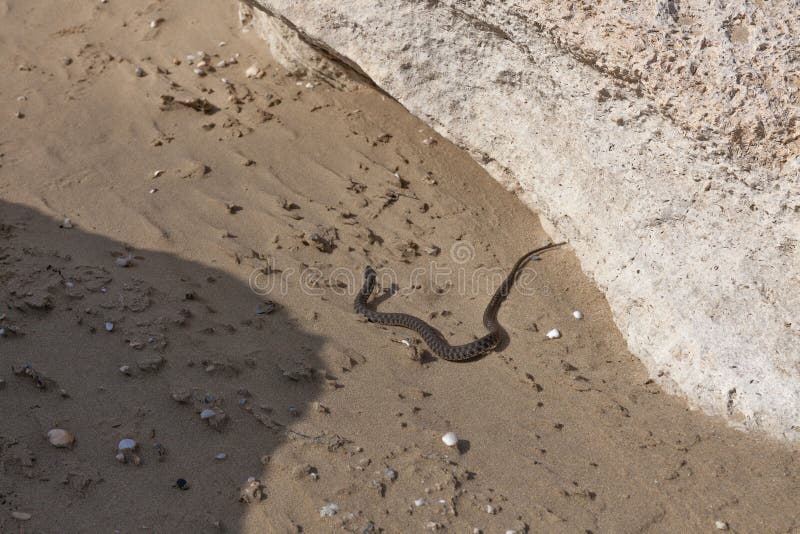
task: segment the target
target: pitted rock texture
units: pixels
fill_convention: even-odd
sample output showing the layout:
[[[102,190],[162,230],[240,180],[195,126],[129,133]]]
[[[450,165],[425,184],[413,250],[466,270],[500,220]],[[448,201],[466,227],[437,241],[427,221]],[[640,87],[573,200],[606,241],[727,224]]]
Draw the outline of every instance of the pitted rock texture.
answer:
[[[631,348],[661,385],[686,396],[692,406],[725,417],[733,425],[789,440],[800,440],[800,157],[798,153],[798,39],[796,9],[787,4],[731,2],[723,6],[673,0],[647,6],[623,2],[558,4],[451,0],[417,2],[349,0],[321,0],[312,4],[282,0],[249,0],[254,26],[272,43],[271,50],[300,71],[334,81],[345,76],[322,57],[343,59],[444,135],[470,152],[492,175],[541,214],[554,236],[569,239],[585,270],[605,293],[616,321]],[[278,23],[294,30],[292,40],[281,40],[269,28]],[[306,61],[315,49],[324,53]]]

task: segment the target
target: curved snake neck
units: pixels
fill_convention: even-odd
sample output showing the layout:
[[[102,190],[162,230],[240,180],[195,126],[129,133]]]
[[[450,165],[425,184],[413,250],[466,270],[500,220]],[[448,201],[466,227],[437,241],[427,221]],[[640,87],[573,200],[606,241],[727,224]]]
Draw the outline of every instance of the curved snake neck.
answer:
[[[401,313],[383,313],[374,311],[368,308],[367,303],[374,289],[376,278],[376,272],[371,266],[367,266],[364,273],[364,283],[355,299],[354,306],[355,312],[363,315],[371,322],[387,325],[398,326],[416,331],[435,354],[443,359],[450,361],[463,361],[482,355],[494,349],[502,339],[501,328],[497,320],[497,314],[500,306],[510,292],[520,270],[535,254],[562,244],[558,243],[546,245],[531,251],[520,258],[512,268],[509,274],[493,295],[484,312],[483,323],[489,333],[474,341],[463,345],[450,345],[439,331],[421,319],[412,315]]]

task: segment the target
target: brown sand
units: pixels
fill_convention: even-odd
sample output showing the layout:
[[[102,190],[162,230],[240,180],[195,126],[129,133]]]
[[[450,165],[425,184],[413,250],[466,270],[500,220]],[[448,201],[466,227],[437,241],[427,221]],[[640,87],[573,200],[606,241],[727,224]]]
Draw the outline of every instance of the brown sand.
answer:
[[[399,292],[381,299],[378,309],[407,311],[429,319],[452,339],[465,343],[478,333],[488,291],[459,291],[458,279],[409,282],[413,269],[436,263],[471,276],[482,268],[507,269],[523,252],[547,241],[534,216],[460,151],[373,88],[343,92],[292,77],[268,60],[261,41],[239,33],[234,2],[30,2],[7,0],[0,3],[0,118],[0,329],[0,517],[0,532],[324,532],[416,532],[439,528],[454,532],[709,532],[722,520],[735,532],[799,532],[800,466],[796,450],[730,430],[720,421],[688,410],[683,401],[662,392],[627,351],[602,295],[585,279],[568,247],[549,252],[527,269],[527,292],[514,292],[499,314],[512,341],[503,351],[467,364],[452,364],[424,354],[419,362],[401,342],[412,333],[363,323],[352,312],[352,292],[366,263],[396,269]],[[200,79],[184,59],[199,49],[210,53],[212,65],[239,52],[239,62]],[[138,440],[141,466],[115,460],[117,442],[124,437]],[[250,475],[263,483],[267,497],[256,503],[239,503],[240,489]],[[54,427],[66,428],[78,438],[73,449],[56,449],[43,436]],[[250,290],[247,279],[260,269],[260,280],[288,281],[265,298]],[[50,380],[45,390],[10,369],[27,363]],[[207,114],[161,97],[206,99],[220,110]],[[209,406],[225,411],[228,423],[215,429],[198,415]],[[469,242],[475,258],[456,264],[449,250],[458,241]],[[439,440],[450,429],[462,438],[457,451]],[[254,62],[264,69],[263,79],[247,79],[243,71]],[[276,312],[258,314],[266,298],[277,302]],[[333,517],[319,517],[327,502],[340,507]],[[564,337],[548,342],[544,333],[558,327]],[[180,477],[191,485],[185,492],[172,487]],[[170,398],[182,390],[190,397],[182,404]],[[130,267],[115,263],[131,254]],[[75,227],[58,227],[67,216]]]

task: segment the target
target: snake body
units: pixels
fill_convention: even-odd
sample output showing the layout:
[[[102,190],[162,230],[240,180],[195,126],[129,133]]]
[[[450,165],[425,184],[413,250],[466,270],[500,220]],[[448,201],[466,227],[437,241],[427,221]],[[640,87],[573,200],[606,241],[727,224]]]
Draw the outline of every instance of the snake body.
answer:
[[[371,322],[379,324],[403,327],[417,332],[433,352],[441,358],[450,361],[462,361],[471,359],[489,352],[499,345],[502,339],[501,328],[497,320],[497,314],[500,306],[508,295],[516,279],[520,269],[536,254],[559,245],[561,243],[547,245],[536,249],[522,256],[515,264],[506,278],[493,295],[484,312],[483,324],[489,332],[484,336],[469,343],[461,345],[450,345],[440,332],[420,318],[404,313],[382,313],[368,309],[367,302],[374,289],[376,278],[376,272],[371,266],[367,266],[364,273],[364,283],[355,299],[354,306],[355,312],[364,316]]]

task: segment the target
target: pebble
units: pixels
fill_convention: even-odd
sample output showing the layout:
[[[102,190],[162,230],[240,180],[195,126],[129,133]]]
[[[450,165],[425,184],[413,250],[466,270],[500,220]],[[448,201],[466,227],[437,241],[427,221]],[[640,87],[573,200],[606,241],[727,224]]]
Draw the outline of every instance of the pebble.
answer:
[[[115,262],[118,267],[126,267],[130,266],[132,260],[132,256],[130,255],[126,255],[128,256],[117,258],[116,258]]]
[[[491,505],[487,505],[486,508],[487,513],[491,515],[493,515],[496,513],[496,509],[495,507]]]
[[[396,480],[397,476],[397,472],[391,468],[387,468],[385,472],[385,477],[389,480],[393,481]]]
[[[142,77],[146,75],[146,73],[142,67],[137,66],[134,71],[136,76],[138,77]]]
[[[25,117],[24,113],[17,111],[15,114],[16,118],[21,119]]]
[[[338,505],[333,503],[329,503],[325,505],[320,509],[320,517],[331,517],[335,515],[341,509]]]
[[[181,490],[188,490],[190,486],[186,480],[182,478],[178,478],[174,486],[175,487]]]
[[[414,501],[414,505],[417,507],[423,506],[425,504],[425,500],[423,498],[419,498],[415,500]]]
[[[119,371],[123,374],[127,376],[130,376],[131,372],[131,367],[128,365],[124,365],[119,368]]]
[[[215,455],[215,459],[218,460],[224,460],[227,458],[227,454],[225,453],[219,453]]]
[[[69,218],[65,218],[62,223],[61,226],[62,228],[69,229],[73,228],[73,224],[72,224],[70,219]]]
[[[572,314],[575,319],[581,319],[584,317],[582,312],[575,310]]]
[[[165,171],[161,169],[160,169],[153,171],[153,178],[157,178],[163,174],[164,174]]]
[[[56,428],[48,431],[47,436],[49,443],[55,447],[62,448],[70,448],[73,446],[75,439],[73,434],[68,431],[63,429]]]
[[[133,439],[129,438],[125,438],[120,440],[118,444],[118,450],[123,451],[133,451],[138,447],[138,443]]]
[[[12,511],[11,516],[15,519],[21,521],[27,521],[31,519],[32,515],[29,513],[17,511]]]
[[[111,322],[105,322],[104,326],[106,331],[110,332],[113,331],[114,327],[114,324]]]
[[[206,420],[211,418],[217,415],[216,411],[212,409],[204,409],[201,413],[200,415],[201,419]]]
[[[259,78],[263,76],[263,72],[257,65],[253,64],[245,70],[246,77],[251,78]]]
[[[549,331],[548,331],[546,335],[547,339],[557,339],[561,337],[561,332],[557,329],[553,329]]]
[[[153,194],[157,192],[159,190],[156,188],[151,188],[148,192],[151,194]]]
[[[458,436],[453,432],[449,432],[441,437],[443,443],[448,446],[451,447],[455,446],[458,442]]]
[[[715,521],[715,526],[717,530],[728,530],[728,524],[725,522],[720,520],[716,520],[718,521]]]
[[[200,68],[195,67],[193,70],[194,73],[198,76],[202,77],[206,74],[204,70]]]

